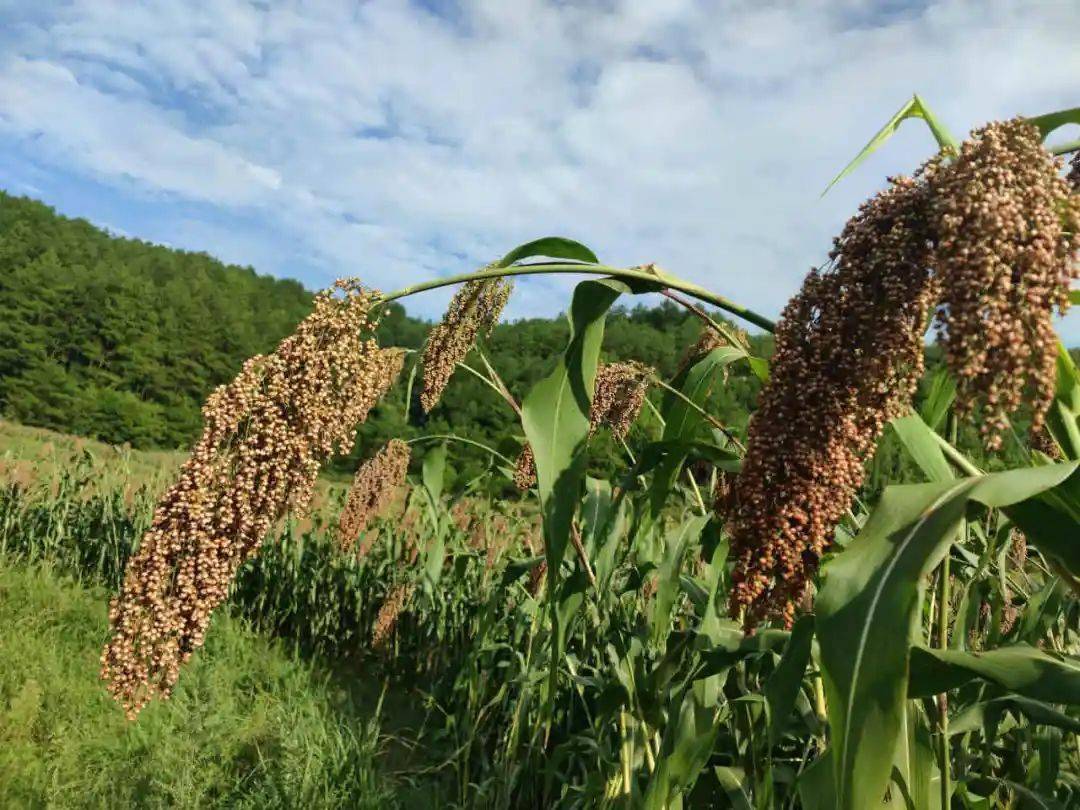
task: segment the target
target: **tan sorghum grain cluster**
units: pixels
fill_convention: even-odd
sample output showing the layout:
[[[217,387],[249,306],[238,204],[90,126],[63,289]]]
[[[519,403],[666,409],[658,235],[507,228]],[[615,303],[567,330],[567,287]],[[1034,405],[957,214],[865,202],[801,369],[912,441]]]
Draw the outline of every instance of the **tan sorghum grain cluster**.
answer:
[[[926,220],[927,183],[899,177],[890,187],[864,204],[836,240],[828,268],[811,270],[800,292],[789,302],[778,325],[770,380],[749,427],[747,450],[727,519],[736,564],[729,603],[734,616],[744,612],[748,627],[770,616],[789,624],[837,524],[864,478],[863,464],[886,423],[904,410],[922,371],[923,334],[935,296]]]
[[[374,649],[383,650],[397,625],[398,620],[413,592],[413,587],[410,583],[397,586],[389,592],[378,613],[372,631],[371,644]]]
[[[537,474],[535,462],[535,458],[531,444],[525,443],[517,458],[513,475],[513,482],[519,491],[526,491],[537,483]]]
[[[512,283],[504,277],[467,282],[456,292],[441,322],[432,329],[423,350],[423,389],[419,398],[424,412],[429,413],[437,404],[451,377],[458,362],[462,361],[473,347],[480,332],[489,334],[494,327],[512,291]]]
[[[351,549],[370,520],[383,512],[392,501],[395,491],[404,482],[410,459],[410,446],[402,440],[392,439],[371,458],[361,464],[356,473],[339,519],[338,540],[343,550]]]
[[[1057,337],[1052,324],[1053,312],[1067,310],[1070,285],[1077,269],[1073,262],[1078,242],[1073,234],[1080,230],[1080,201],[1059,174],[1062,162],[1043,148],[1036,127],[1019,119],[985,126],[964,143],[955,162],[932,179],[932,213],[937,239],[936,252],[943,305],[938,318],[948,364],[958,383],[956,408],[960,415],[980,410],[980,426],[988,449],[998,449],[1011,416],[1026,402],[1031,409],[1033,434],[1040,432],[1054,392]]]
[[[362,422],[402,368],[401,352],[380,349],[371,335],[375,323],[368,317],[377,296],[354,281],[339,281],[333,289],[316,295],[313,311],[272,354],[250,358],[234,381],[213,391],[203,409],[204,431],[171,488],[160,499],[150,528],[128,563],[120,596],[110,605],[111,638],[101,655],[102,677],[131,718],[154,696],[169,697],[182,665],[203,642],[212,611],[225,599],[237,568],[254,553],[280,516],[290,507],[301,514],[311,498],[321,462],[336,449],[350,446],[356,426]]]
[[[635,361],[602,364],[598,369],[590,412],[590,434],[601,426],[607,426],[616,438],[625,438],[632,424],[636,419],[643,405],[652,369]]]

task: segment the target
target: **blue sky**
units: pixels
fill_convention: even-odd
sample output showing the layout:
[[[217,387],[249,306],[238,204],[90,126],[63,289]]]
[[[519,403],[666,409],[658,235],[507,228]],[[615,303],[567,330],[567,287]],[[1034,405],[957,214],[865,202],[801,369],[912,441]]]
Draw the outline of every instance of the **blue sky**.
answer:
[[[0,0],[0,188],[38,198],[123,234],[209,253],[317,287],[348,274],[384,289],[479,266],[529,238],[557,233],[583,240],[611,263],[655,263],[770,315],[776,315],[810,266],[821,261],[847,215],[890,174],[910,171],[933,147],[926,131],[908,123],[888,147],[822,200],[818,195],[828,180],[911,93],[917,91],[958,134],[989,119],[1080,105],[1079,2],[699,2],[695,0],[541,2],[537,0],[246,2],[238,0],[73,0],[66,2]],[[522,283],[509,315],[552,314],[564,307],[569,280]],[[446,297],[437,293],[412,302],[413,311],[436,316]],[[1080,314],[1062,324],[1067,340],[1080,343]]]

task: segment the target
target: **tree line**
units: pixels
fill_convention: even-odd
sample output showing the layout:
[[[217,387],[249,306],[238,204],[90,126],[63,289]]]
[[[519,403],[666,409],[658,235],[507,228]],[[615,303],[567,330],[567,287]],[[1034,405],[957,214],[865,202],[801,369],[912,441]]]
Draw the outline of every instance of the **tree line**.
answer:
[[[232,379],[246,358],[272,349],[310,309],[312,293],[297,281],[260,275],[251,268],[224,264],[211,256],[117,236],[86,221],[62,216],[41,202],[0,192],[0,414],[17,421],[140,448],[184,448],[199,434],[201,403],[213,388]],[[514,414],[487,385],[459,370],[439,405],[425,418],[404,401],[414,355],[410,356],[401,383],[362,427],[355,448],[334,466],[344,472],[389,437],[451,432],[514,453],[513,436],[520,431]],[[661,306],[618,309],[609,319],[605,339],[606,360],[636,359],[655,367],[662,376],[672,376],[683,352],[697,337],[701,324],[684,310],[666,302]],[[568,338],[564,316],[501,323],[484,345],[484,352],[519,402],[531,385],[549,371]],[[394,304],[379,326],[380,343],[419,350],[431,325]],[[737,372],[716,395],[717,414],[744,423],[759,386],[751,374]],[[483,452],[465,448],[456,455],[462,476],[480,473],[489,460]],[[597,449],[614,460],[621,450],[607,444]],[[767,338],[754,338],[759,352],[768,353]]]

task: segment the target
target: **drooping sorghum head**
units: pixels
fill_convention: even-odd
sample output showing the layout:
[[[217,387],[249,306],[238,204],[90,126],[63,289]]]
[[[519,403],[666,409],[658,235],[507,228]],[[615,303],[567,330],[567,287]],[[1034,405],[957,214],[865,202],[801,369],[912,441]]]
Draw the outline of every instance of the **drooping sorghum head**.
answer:
[[[424,347],[422,356],[423,374],[423,388],[420,399],[424,412],[429,413],[438,402],[458,363],[466,357],[481,332],[488,333],[494,328],[512,290],[512,283],[504,277],[467,282],[455,294],[441,322],[433,328]]]
[[[743,614],[748,626],[771,616],[789,624],[840,518],[848,508],[863,479],[863,466],[885,424],[907,406],[923,367],[923,335],[935,296],[927,221],[928,189],[924,181],[900,178],[861,207],[836,240],[829,267],[812,270],[778,323],[771,375],[749,427],[747,450],[726,518],[736,562],[729,605],[735,615]]]
[[[410,458],[410,445],[394,438],[358,468],[339,519],[338,540],[344,550],[352,548],[362,531],[372,519],[382,513],[391,501],[396,489],[404,482]]]
[[[396,628],[400,616],[407,604],[414,590],[412,584],[403,584],[395,587],[389,592],[378,613],[372,630],[371,645],[376,650],[383,650]]]
[[[336,450],[350,445],[353,433],[401,370],[402,353],[379,348],[372,336],[374,324],[369,315],[378,296],[353,281],[339,281],[333,289],[316,295],[312,312],[272,354],[249,359],[234,381],[213,391],[203,409],[204,431],[174,483],[160,499],[150,528],[127,566],[121,592],[110,606],[111,637],[100,659],[109,690],[132,718],[154,696],[168,697],[177,679],[180,667],[202,645],[212,611],[224,601],[238,567],[254,554],[276,521],[290,508],[302,514],[311,497],[322,460]]]
[[[1020,119],[986,125],[964,143],[955,162],[934,177],[932,214],[936,231],[936,252],[943,305],[937,317],[949,367],[958,383],[957,410],[962,414],[980,411],[979,423],[989,449],[998,448],[1011,416],[1025,403],[1031,408],[1033,433],[1040,431],[1054,392],[1057,337],[1052,324],[1053,313],[1067,309],[1070,284],[1077,272],[1075,260],[1080,224],[1080,201],[1060,174],[1061,162],[1042,147],[1038,128]]]
[[[602,364],[597,371],[593,398],[590,411],[590,433],[601,426],[607,426],[617,438],[624,438],[638,415],[644,402],[652,369],[640,363],[631,361]]]
[[[980,408],[987,444],[995,446],[1008,418],[1026,401],[1032,409],[1034,431],[1039,432],[1052,395],[1056,340],[1050,321],[1054,309],[1064,310],[1075,267],[1080,200],[1060,175],[1060,165],[1041,146],[1036,128],[1019,119],[978,129],[950,164],[935,158],[911,180],[900,180],[862,206],[836,241],[829,267],[811,272],[779,323],[771,376],[750,426],[747,454],[735,487],[734,514],[729,523],[736,560],[730,606],[751,625],[768,616],[791,622],[798,601],[863,478],[864,466],[885,423],[906,411],[922,368],[923,337],[929,316],[936,307],[949,367],[958,380],[958,408],[962,412]]]

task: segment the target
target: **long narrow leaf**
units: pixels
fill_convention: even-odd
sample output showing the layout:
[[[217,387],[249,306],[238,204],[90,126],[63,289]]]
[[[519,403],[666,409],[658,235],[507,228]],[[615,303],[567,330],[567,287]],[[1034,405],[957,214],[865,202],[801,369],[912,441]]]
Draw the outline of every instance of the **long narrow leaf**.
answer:
[[[926,576],[943,556],[970,500],[996,508],[1028,499],[1060,483],[1077,468],[1075,463],[1006,472],[948,482],[888,488],[857,539],[826,566],[824,587],[817,601],[819,641],[833,747],[836,806],[842,810],[859,810],[881,803],[899,740],[907,691],[910,649],[918,635],[917,606],[922,600]]]

